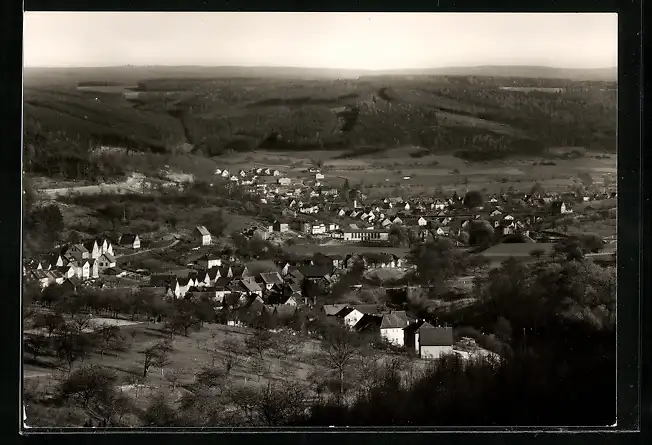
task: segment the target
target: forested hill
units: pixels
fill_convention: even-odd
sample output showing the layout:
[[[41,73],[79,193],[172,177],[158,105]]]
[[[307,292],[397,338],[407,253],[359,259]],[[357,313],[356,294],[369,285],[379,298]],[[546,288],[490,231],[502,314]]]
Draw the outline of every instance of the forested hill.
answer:
[[[450,152],[469,160],[482,160],[525,154],[536,154],[549,147],[578,146],[591,150],[616,152],[617,85],[613,82],[441,75],[424,77],[386,77],[363,79],[305,79],[234,75],[211,76],[205,71],[188,68],[164,71],[143,67],[131,71],[117,68],[68,70],[40,71],[27,74],[24,91],[25,164],[28,170],[42,174],[78,177],[99,168],[88,153],[100,145],[119,146],[139,151],[170,152],[182,150],[213,157],[232,151],[250,151],[258,148],[292,150],[333,149],[368,147],[388,148],[406,145],[417,145],[434,152]]]
[[[370,74],[369,76],[389,75],[416,76],[468,76],[491,77],[505,77],[529,79],[544,79],[548,80],[563,79],[578,81],[600,81],[613,82],[617,81],[617,67],[580,69],[547,67],[543,66],[472,66],[470,67],[450,67],[414,70],[400,70],[383,72]]]

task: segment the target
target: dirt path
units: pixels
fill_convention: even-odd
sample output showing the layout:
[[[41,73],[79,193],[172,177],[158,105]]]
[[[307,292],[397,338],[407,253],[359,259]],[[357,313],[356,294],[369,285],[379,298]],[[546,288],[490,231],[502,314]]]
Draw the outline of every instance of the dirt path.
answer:
[[[179,240],[174,240],[173,242],[166,246],[142,250],[133,253],[120,255],[115,255],[114,258],[119,259],[117,258],[122,258],[134,256],[145,253],[154,251],[167,249],[170,248],[179,243]]]

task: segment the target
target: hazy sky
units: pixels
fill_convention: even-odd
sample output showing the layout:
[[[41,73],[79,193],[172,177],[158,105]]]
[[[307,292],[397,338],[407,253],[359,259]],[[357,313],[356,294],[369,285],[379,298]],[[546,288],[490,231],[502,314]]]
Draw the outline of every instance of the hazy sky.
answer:
[[[617,14],[566,14],[322,13],[141,13],[77,12],[37,13],[26,12],[24,22],[24,62],[26,66],[191,65],[289,66],[364,69],[390,69],[485,65],[492,64],[540,65],[573,68],[611,67],[617,65]]]

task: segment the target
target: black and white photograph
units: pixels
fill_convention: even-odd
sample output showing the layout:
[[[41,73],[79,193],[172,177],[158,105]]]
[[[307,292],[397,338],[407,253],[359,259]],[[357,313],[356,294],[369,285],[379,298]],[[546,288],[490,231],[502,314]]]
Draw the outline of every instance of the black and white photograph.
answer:
[[[25,429],[388,427],[606,427],[616,425],[616,274],[618,178],[618,15],[613,13],[143,12],[25,12],[23,17],[22,238],[22,410]]]

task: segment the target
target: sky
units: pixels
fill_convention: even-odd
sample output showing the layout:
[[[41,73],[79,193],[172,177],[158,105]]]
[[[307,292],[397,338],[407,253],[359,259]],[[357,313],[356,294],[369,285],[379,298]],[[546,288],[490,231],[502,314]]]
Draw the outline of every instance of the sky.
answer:
[[[531,65],[567,68],[604,68],[617,66],[617,15],[580,13],[563,14],[433,13],[262,13],[93,12],[26,12],[24,16],[24,66],[204,65],[209,66],[275,66],[375,70],[492,65]]]

